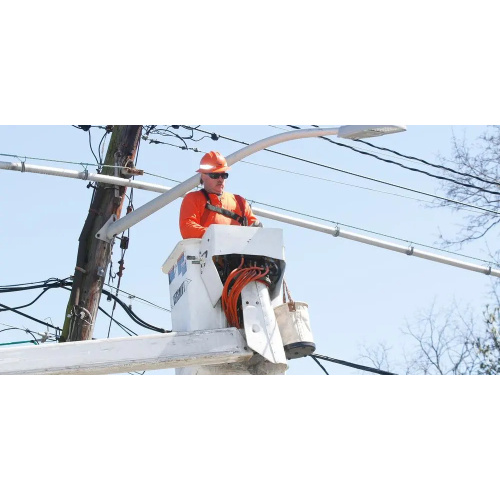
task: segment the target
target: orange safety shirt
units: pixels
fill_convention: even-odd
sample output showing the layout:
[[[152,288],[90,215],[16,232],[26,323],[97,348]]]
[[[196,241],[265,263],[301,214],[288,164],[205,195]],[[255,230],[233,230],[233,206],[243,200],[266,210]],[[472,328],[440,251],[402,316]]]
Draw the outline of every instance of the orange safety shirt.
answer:
[[[184,199],[181,205],[179,222],[181,235],[184,239],[193,238],[202,238],[207,228],[212,224],[239,225],[237,221],[216,212],[206,209],[207,200],[202,191],[196,191],[187,194]],[[249,227],[258,220],[253,213],[247,201],[243,199],[245,210],[242,215],[239,204],[234,195],[224,191],[221,196],[214,194],[209,194],[210,204],[222,208],[229,210],[241,216],[246,216]]]

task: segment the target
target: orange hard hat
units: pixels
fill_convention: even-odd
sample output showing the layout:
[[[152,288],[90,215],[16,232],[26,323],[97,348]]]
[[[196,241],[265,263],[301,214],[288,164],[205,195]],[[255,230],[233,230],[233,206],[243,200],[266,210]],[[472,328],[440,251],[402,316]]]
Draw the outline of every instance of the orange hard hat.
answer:
[[[211,151],[203,156],[200,163],[200,167],[196,172],[203,173],[221,173],[225,172],[231,168],[228,167],[226,159],[220,153],[215,151]]]

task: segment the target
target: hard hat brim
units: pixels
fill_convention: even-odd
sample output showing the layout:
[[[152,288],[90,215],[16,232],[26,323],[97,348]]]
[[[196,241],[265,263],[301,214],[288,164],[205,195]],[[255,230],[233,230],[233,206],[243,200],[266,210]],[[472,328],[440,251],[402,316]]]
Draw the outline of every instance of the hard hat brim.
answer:
[[[231,169],[227,166],[221,167],[214,167],[210,165],[206,165],[207,168],[201,168],[205,166],[201,165],[197,172],[206,174],[211,173],[223,173]]]

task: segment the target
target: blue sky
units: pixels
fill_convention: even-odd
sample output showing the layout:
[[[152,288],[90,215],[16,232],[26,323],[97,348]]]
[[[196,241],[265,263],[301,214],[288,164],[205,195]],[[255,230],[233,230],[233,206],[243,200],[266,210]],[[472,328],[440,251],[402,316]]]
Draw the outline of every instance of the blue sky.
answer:
[[[400,332],[406,321],[413,321],[419,312],[428,310],[434,301],[437,307],[449,307],[454,300],[462,308],[470,307],[479,314],[487,301],[489,278],[483,275],[407,256],[300,228],[263,219],[264,226],[283,228],[287,263],[286,278],[294,299],[308,303],[312,327],[318,353],[353,362],[358,361],[363,347],[383,343],[394,347],[393,354],[399,362],[401,350],[409,342]],[[285,209],[337,222],[342,229],[392,241],[388,236],[400,237],[417,248],[422,244],[438,247],[438,233],[453,236],[463,221],[462,215],[447,208],[432,208],[425,197],[268,152],[260,152],[233,166],[226,188],[253,201],[256,207],[280,212]],[[92,195],[85,182],[27,173],[1,171],[0,215],[5,238],[0,250],[2,285],[43,280],[52,277],[64,278],[70,275],[75,264],[78,239]],[[159,269],[180,238],[177,219],[180,204],[178,200],[132,228],[121,289],[169,309],[168,279]],[[88,134],[68,126],[0,126],[0,161],[13,161],[7,154],[47,159],[26,161],[30,163],[82,170],[83,166],[61,164],[50,160],[96,163],[89,149]],[[336,168],[430,193],[440,193],[438,181],[318,139],[302,139],[273,147],[278,151]],[[473,141],[485,128],[480,126],[409,126],[407,132],[371,139],[371,143],[432,162],[449,155],[452,134]],[[174,182],[148,175],[153,174],[181,181],[192,176],[203,153],[183,150],[171,146],[150,144],[142,141],[137,165],[147,173],[140,180],[172,186]],[[230,138],[250,143],[291,129],[285,126],[236,126],[204,125],[202,129]],[[53,290],[25,312],[41,319],[50,317],[54,325],[61,326],[68,297],[64,290]],[[138,315],[149,323],[170,329],[169,313],[122,294]],[[227,155],[243,147],[223,139],[216,141],[206,138],[198,142],[187,142],[201,151],[215,149]],[[311,359],[291,360],[288,374],[322,374]],[[40,330],[36,324],[10,313],[2,313],[0,323]],[[17,293],[2,297],[7,306],[15,306],[29,302],[35,294]],[[462,254],[488,259],[484,243],[463,247]],[[95,338],[106,337],[110,320],[100,313],[95,330]],[[134,206],[138,207],[154,197],[154,193],[134,190]],[[114,316],[139,334],[149,333],[134,325],[118,307]],[[2,341],[29,340],[22,332],[3,332]],[[328,372],[335,374],[360,372],[328,363]],[[382,152],[364,145],[338,139],[342,143],[356,146],[382,156]],[[102,136],[102,129],[92,129],[94,152]],[[111,328],[111,337],[126,335],[116,325]],[[119,249],[116,245],[114,255],[114,271],[118,268]],[[177,139],[158,137],[162,141],[182,145]],[[111,304],[104,299],[101,304],[109,311]],[[380,236],[366,233],[362,229],[384,234]],[[406,165],[422,168],[416,163],[405,161]],[[309,220],[326,223],[303,215]]]

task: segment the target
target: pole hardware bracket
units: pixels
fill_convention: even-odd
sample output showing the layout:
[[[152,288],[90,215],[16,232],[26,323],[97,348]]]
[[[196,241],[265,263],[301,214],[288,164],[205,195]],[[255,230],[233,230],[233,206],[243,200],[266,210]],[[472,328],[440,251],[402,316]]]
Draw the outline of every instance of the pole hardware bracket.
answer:
[[[83,163],[81,163],[82,166],[84,170],[82,173],[82,180],[87,181],[89,176],[88,165]]]
[[[144,170],[139,169],[130,167],[122,167],[121,172],[122,172],[122,176],[126,178],[129,178],[133,176],[144,175]]]
[[[96,238],[109,243],[112,241],[114,236],[108,237],[108,234],[107,236],[109,226],[114,223],[117,219],[116,215],[113,214],[104,225],[96,234]]]

